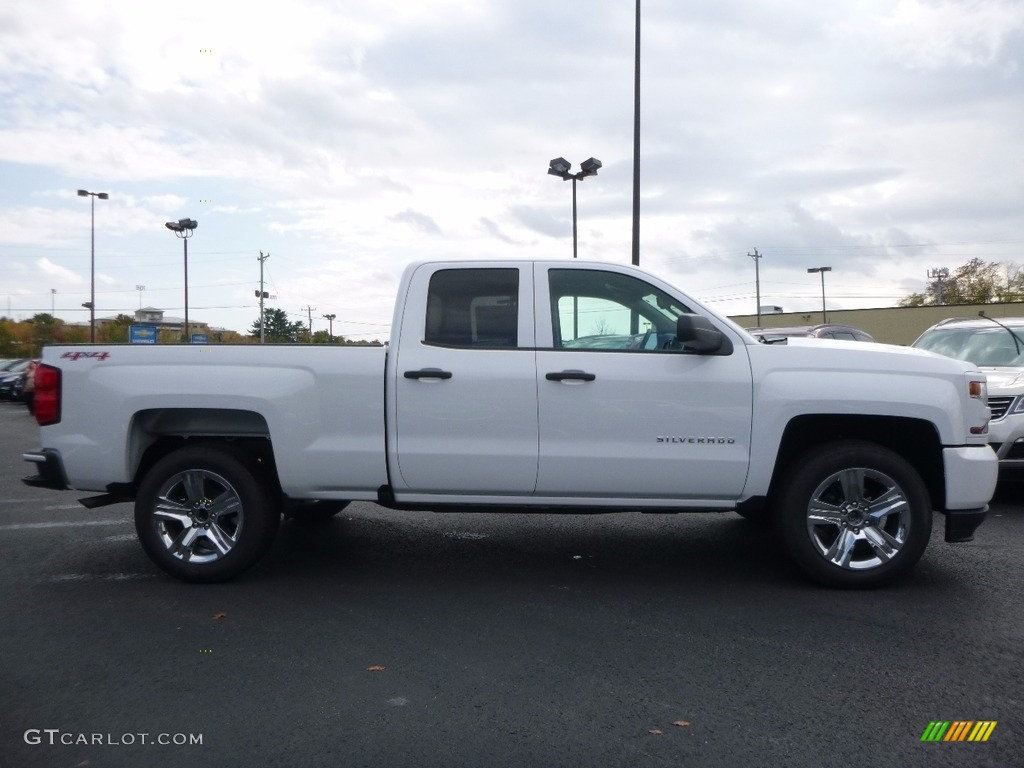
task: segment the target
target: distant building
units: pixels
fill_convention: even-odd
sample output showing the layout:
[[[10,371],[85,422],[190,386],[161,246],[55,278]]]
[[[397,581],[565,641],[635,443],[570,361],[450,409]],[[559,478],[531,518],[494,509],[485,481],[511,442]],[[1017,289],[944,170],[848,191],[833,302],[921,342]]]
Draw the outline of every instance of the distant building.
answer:
[[[182,331],[185,321],[183,317],[165,316],[164,310],[153,307],[144,307],[134,312],[135,323],[154,326],[161,330]],[[192,332],[208,332],[212,329],[204,322],[200,322],[190,317],[189,322]],[[109,317],[108,321],[114,319]]]
[[[154,307],[143,307],[133,312],[133,318],[136,324],[155,327],[159,330],[166,330],[181,333],[184,326],[184,317],[166,316],[164,310]],[[224,333],[226,329],[209,327],[207,323],[199,321],[189,317],[189,324],[193,333]],[[115,322],[117,316],[95,317],[96,326],[100,327]],[[89,327],[89,322],[79,322],[71,325],[81,327]]]

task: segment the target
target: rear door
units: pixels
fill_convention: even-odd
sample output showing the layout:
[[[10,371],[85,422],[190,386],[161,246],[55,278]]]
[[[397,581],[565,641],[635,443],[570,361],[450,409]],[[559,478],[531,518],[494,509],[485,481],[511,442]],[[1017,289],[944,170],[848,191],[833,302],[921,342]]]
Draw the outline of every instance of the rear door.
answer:
[[[536,485],[538,450],[537,396],[533,312],[533,266],[527,263],[510,266],[479,263],[454,265],[434,264],[420,266],[411,277],[391,381],[395,396],[391,483],[396,492],[489,495],[531,495]]]

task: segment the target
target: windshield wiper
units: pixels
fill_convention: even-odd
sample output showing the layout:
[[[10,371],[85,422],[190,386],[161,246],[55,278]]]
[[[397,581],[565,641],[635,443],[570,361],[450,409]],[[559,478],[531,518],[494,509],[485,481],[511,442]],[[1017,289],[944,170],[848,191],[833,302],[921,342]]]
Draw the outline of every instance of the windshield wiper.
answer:
[[[1017,355],[1021,355],[1021,341],[1014,331],[1009,327],[992,317],[986,315],[984,310],[979,310],[978,315],[983,318],[991,321],[1003,328],[1010,334],[1014,341]]]

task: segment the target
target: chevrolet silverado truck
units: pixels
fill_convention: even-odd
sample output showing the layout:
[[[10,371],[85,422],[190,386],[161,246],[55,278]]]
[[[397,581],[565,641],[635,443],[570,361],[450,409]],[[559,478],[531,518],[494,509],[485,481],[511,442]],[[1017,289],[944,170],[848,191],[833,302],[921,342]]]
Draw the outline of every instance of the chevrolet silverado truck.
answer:
[[[285,514],[308,520],[328,518],[353,500],[421,510],[605,512],[736,512],[758,524],[773,524],[783,549],[810,579],[835,587],[877,587],[907,573],[921,557],[931,537],[933,512],[944,514],[946,542],[970,542],[996,486],[997,460],[989,445],[986,377],[972,364],[922,351],[871,343],[761,344],[734,323],[668,284],[634,267],[576,261],[417,263],[404,270],[394,311],[391,341],[387,347],[215,345],[96,345],[47,347],[37,370],[35,404],[42,448],[23,456],[37,468],[29,485],[99,492],[81,502],[88,507],[132,500],[139,542],[158,567],[183,581],[210,582],[236,577],[266,553]]]

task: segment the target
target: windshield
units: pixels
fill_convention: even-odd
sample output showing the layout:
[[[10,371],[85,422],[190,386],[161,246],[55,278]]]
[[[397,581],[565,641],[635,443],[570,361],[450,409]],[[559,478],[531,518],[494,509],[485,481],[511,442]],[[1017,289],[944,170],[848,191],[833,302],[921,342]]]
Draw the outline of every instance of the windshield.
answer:
[[[1015,329],[1014,333],[1019,337],[1019,349],[1009,331],[1000,327],[994,326],[990,328],[939,328],[927,331],[912,346],[973,363],[978,366],[999,367],[1009,367],[1024,366],[1024,328]]]

